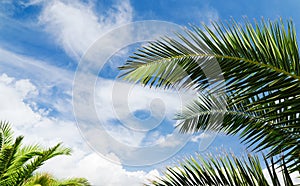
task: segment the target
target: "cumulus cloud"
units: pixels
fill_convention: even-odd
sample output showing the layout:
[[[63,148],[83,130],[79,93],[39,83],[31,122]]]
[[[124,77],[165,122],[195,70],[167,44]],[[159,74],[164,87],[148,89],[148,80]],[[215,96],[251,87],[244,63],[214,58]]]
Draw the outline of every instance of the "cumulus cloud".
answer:
[[[43,167],[43,169],[49,172],[53,172],[62,178],[67,177],[85,177],[89,179],[94,185],[104,186],[127,185],[131,185],[136,186],[141,185],[146,182],[146,178],[157,176],[159,175],[158,170],[153,170],[149,172],[141,171],[137,171],[131,172],[127,171],[120,165],[111,162],[95,153],[87,154],[79,149],[75,149],[75,153],[70,157],[58,157],[54,159],[49,161],[48,164]],[[64,167],[66,170],[60,169],[58,170],[57,167]]]
[[[28,79],[25,80],[15,81],[15,79],[7,76],[6,74],[2,74],[0,77],[0,82],[1,96],[0,94],[1,103],[0,107],[1,113],[1,119],[11,121],[15,123],[21,123],[28,124],[40,119],[40,118],[39,114],[36,114],[31,112],[30,103],[25,103],[24,101],[27,96],[36,95],[36,90],[34,86],[30,83]],[[21,90],[20,87],[24,87]]]

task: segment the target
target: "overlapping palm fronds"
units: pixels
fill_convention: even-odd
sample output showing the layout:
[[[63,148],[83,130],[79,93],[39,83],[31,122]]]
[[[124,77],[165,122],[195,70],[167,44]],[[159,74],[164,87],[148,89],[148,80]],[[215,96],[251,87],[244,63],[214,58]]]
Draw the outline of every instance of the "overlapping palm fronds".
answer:
[[[282,163],[281,169],[276,171],[276,166],[272,160],[270,168],[266,159],[265,162],[267,166],[266,171],[263,171],[261,164],[257,156],[249,156],[246,158],[239,159],[233,155],[227,155],[223,157],[214,157],[210,156],[207,158],[203,158],[200,154],[196,158],[192,157],[187,159],[183,162],[180,163],[180,166],[170,167],[164,172],[164,176],[156,178],[155,180],[150,180],[150,185],[159,186],[190,186],[205,185],[210,186],[214,185],[227,186],[267,186],[271,185],[276,186],[292,186],[293,182],[292,179],[287,171],[284,163]],[[279,179],[278,175],[281,175],[282,180]]]
[[[212,129],[216,131],[223,131],[229,134],[239,133],[242,139],[257,151],[268,149],[267,158],[284,153],[289,168],[300,171],[300,70],[299,53],[295,30],[291,20],[286,24],[281,21],[264,21],[252,23],[245,21],[244,26],[232,21],[228,23],[213,23],[213,29],[203,24],[203,29],[195,26],[190,30],[186,29],[184,34],[178,34],[178,38],[164,38],[158,41],[151,42],[137,52],[119,69],[124,70],[123,79],[152,86],[168,88],[172,87],[181,88],[192,88],[201,91],[200,98],[186,108],[184,112],[176,117],[182,121],[179,126],[182,132],[196,132],[201,130]],[[225,119],[221,121],[210,122],[209,118],[216,115],[222,115]],[[218,63],[221,70],[219,73],[213,62],[215,59]]]
[[[38,180],[42,182],[45,181],[47,176],[39,176],[34,174],[34,170],[35,171],[48,160],[56,156],[63,155],[70,155],[71,151],[69,148],[62,147],[61,143],[56,145],[56,146],[46,149],[43,148],[38,145],[32,145],[26,146],[22,145],[23,136],[19,136],[14,140],[13,136],[13,132],[9,123],[5,122],[0,122],[0,186],[18,186],[29,185],[34,183],[38,184]],[[80,178],[76,178],[60,182],[52,177],[48,180],[47,185],[52,186],[90,186],[86,179]]]

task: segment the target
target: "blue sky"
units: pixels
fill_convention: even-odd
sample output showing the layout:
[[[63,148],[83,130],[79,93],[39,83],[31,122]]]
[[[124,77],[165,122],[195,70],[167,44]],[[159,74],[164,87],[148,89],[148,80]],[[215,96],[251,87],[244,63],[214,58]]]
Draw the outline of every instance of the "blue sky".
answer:
[[[198,25],[202,22],[209,24],[209,21],[226,20],[233,18],[240,22],[245,16],[250,20],[263,18],[273,20],[281,17],[285,19],[292,19],[297,29],[300,24],[299,8],[300,4],[297,0],[275,1],[260,0],[250,1],[239,1],[235,0],[221,1],[197,0],[180,1],[170,0],[144,1],[135,0],[131,1],[111,0],[96,1],[92,0],[51,0],[47,1],[39,0],[2,0],[0,4],[0,90],[1,112],[0,119],[11,121],[17,134],[24,134],[28,143],[38,142],[46,146],[53,145],[61,140],[67,146],[73,148],[73,155],[69,157],[60,157],[43,166],[41,170],[50,172],[60,177],[82,176],[87,178],[95,185],[139,185],[147,178],[157,175],[166,165],[173,164],[179,159],[203,149],[199,145],[203,142],[210,145],[201,152],[206,153],[227,150],[239,154],[245,153],[245,146],[240,144],[237,137],[211,134],[197,134],[187,139],[174,135],[174,125],[173,114],[195,94],[144,88],[139,86],[133,86],[116,78],[119,73],[117,67],[123,64],[129,55],[144,42],[139,42],[117,50],[104,64],[103,68],[96,70],[97,74],[91,74],[98,81],[79,84],[83,89],[91,85],[93,89],[87,89],[87,93],[92,92],[92,100],[96,116],[92,118],[90,112],[83,106],[78,114],[74,113],[74,88],[75,77],[80,75],[80,65],[85,65],[89,53],[101,38],[121,26],[136,21],[156,20],[169,22],[188,27],[189,23]],[[156,146],[150,153],[139,153],[132,147],[151,147]],[[111,38],[106,45],[111,46],[121,41],[115,38]],[[83,95],[77,103],[89,103]],[[133,37],[128,33],[120,33],[118,37]],[[112,145],[111,139],[117,140],[117,146]],[[148,163],[143,164],[143,159],[149,159]],[[136,161],[139,166],[130,166]],[[85,74],[84,78],[90,79],[89,75]],[[76,121],[80,122],[79,131]],[[92,59],[97,62],[96,58]]]

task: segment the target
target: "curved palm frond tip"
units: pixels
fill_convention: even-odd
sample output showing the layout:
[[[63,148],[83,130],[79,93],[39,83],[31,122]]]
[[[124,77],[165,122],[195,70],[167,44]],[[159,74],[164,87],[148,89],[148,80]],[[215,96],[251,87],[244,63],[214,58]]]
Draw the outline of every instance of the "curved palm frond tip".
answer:
[[[229,134],[239,133],[242,140],[257,151],[268,149],[267,157],[275,156],[284,153],[289,167],[300,171],[300,66],[298,45],[294,26],[291,20],[285,24],[281,21],[264,21],[252,23],[246,20],[244,26],[233,21],[226,23],[212,23],[214,30],[203,24],[203,29],[193,25],[191,30],[186,29],[184,35],[179,33],[177,38],[166,38],[152,42],[138,51],[120,69],[125,71],[122,77],[126,80],[152,86],[167,88],[193,88],[202,92],[199,99],[187,107],[183,113],[176,117],[182,121],[179,126],[182,132],[196,132],[201,130],[212,129],[216,131],[223,131]],[[216,69],[212,68],[212,59],[217,60],[222,72],[208,77],[206,72],[219,73]],[[218,107],[220,99],[213,99],[224,95],[227,105]],[[225,120],[210,122],[210,118],[216,115],[222,115]]]
[[[9,123],[5,122],[0,122],[0,177],[0,186],[29,186],[33,185],[54,186],[88,186],[90,185],[86,179],[82,178],[77,178],[64,180],[60,181],[51,176],[47,174],[41,174],[43,175],[33,173],[48,160],[56,156],[63,155],[70,155],[71,151],[69,148],[62,147],[60,143],[53,147],[46,149],[43,148],[38,145],[30,145],[26,146],[22,145],[23,136],[18,136],[15,140],[13,137],[13,132]]]

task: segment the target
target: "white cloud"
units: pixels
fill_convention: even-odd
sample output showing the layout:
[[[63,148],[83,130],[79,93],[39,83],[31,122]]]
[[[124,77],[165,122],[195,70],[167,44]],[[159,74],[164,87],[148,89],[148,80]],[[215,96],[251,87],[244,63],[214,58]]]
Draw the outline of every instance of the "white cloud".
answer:
[[[15,54],[0,48],[1,60],[0,66],[6,69],[7,73],[11,76],[20,76],[23,78],[30,78],[30,80],[26,79],[17,80],[4,74],[1,79],[4,84],[8,84],[10,88],[2,91],[3,102],[7,103],[3,109],[4,119],[10,120],[14,123],[23,125],[20,130],[30,130],[32,141],[36,140],[35,133],[40,133],[38,130],[49,131],[42,136],[48,140],[51,139],[52,132],[62,141],[72,141],[72,135],[77,132],[76,125],[68,120],[74,121],[71,94],[73,76],[72,72],[52,66],[47,63],[24,56]],[[96,92],[95,102],[98,113],[104,121],[118,119],[129,126],[138,129],[147,130],[161,124],[161,120],[166,118],[171,119],[176,110],[180,108],[187,98],[191,99],[190,94],[166,91],[151,90],[138,86],[133,86],[128,83],[104,79],[99,79],[95,88]],[[99,140],[99,133],[109,131],[109,134],[123,143],[133,146],[144,146],[143,142],[147,137],[146,132],[140,132],[132,131],[120,126],[107,125],[107,131],[100,131],[91,136]],[[144,110],[150,109],[154,117],[150,120],[146,121],[139,120],[131,114],[137,110]],[[82,109],[82,116],[86,116],[96,127],[99,118],[89,118],[90,114],[89,110]],[[110,149],[109,141],[102,140],[98,145],[108,150]],[[68,137],[63,140],[59,136],[64,134],[66,131],[70,131]],[[129,157],[131,155],[127,148],[120,148],[120,151],[124,150]],[[59,118],[48,115],[54,112],[60,114]],[[14,110],[20,110],[19,117],[15,117]],[[115,103],[113,105],[112,93],[114,92]],[[158,141],[147,141],[152,144],[157,144]],[[128,94],[124,93],[124,89],[129,89]],[[125,96],[125,101],[128,97],[128,103],[124,101],[122,95]],[[18,95],[14,95],[14,91],[18,91]],[[17,100],[25,99],[24,103]],[[5,99],[9,94],[11,99]],[[143,157],[132,157],[141,159]],[[22,72],[21,76],[19,72]],[[56,124],[53,124],[54,120]]]
[[[191,139],[191,141],[197,143],[201,140],[202,140],[212,137],[212,134],[210,133],[204,132],[198,135],[193,136]]]
[[[165,130],[160,125],[165,126],[167,119],[169,123],[175,112],[181,108],[187,101],[192,99],[192,94],[185,92],[160,91],[146,88],[137,85],[133,85],[128,83],[99,78],[96,85],[91,88],[85,88],[88,83],[94,84],[93,81],[87,78],[82,81],[84,82],[80,88],[81,92],[74,92],[75,98],[74,106],[77,119],[81,130],[89,143],[97,150],[103,154],[114,152],[120,159],[122,163],[129,165],[143,165],[161,161],[169,157],[178,151],[187,141],[186,136],[180,136]],[[152,110],[151,119],[141,120],[132,115],[137,110]],[[152,138],[148,133],[151,129],[157,130],[160,134],[160,140]],[[159,131],[160,128],[164,131]]]
[[[106,10],[102,10],[101,14],[95,13],[93,3],[82,3],[77,0],[73,1],[65,1],[52,1],[46,4],[42,13],[39,19],[41,24],[45,25],[46,31],[50,33],[55,39],[58,44],[71,56],[78,60],[79,60],[91,44],[103,34],[109,30],[120,25],[130,22],[132,19],[132,9],[128,1],[121,1],[115,5],[114,9]]]
[[[99,82],[95,88],[95,99],[94,97],[96,111],[98,112],[98,117],[107,122],[112,119],[118,119],[125,125],[130,128],[141,131],[148,131],[160,125],[165,119],[172,120],[175,113],[179,112],[186,104],[192,100],[195,95],[191,92],[184,92],[168,90],[164,90],[152,89],[138,85],[133,85],[126,82],[121,82],[117,80],[111,80],[99,78],[97,82]],[[147,110],[151,113],[149,119],[142,120],[134,116],[133,113],[139,110]]]
[[[50,106],[62,114],[67,115],[72,112],[72,108],[65,105],[70,102],[69,97],[71,97],[71,91],[73,79],[73,72],[68,71],[48,64],[43,61],[38,60],[25,56],[13,53],[4,49],[0,48],[0,66],[1,68],[0,73],[6,73],[12,76],[16,76],[25,79],[24,81],[30,77],[31,83],[38,87],[38,91],[41,96],[36,97],[36,99],[46,105]],[[21,83],[20,82],[14,85],[19,87],[19,91],[23,91],[26,92],[29,87],[33,88],[31,84],[27,82]],[[59,96],[54,92],[52,88],[56,88],[54,87],[59,88],[60,94]],[[53,100],[53,96],[56,96],[57,99]]]
[[[120,165],[111,162],[101,157],[95,153],[87,154],[79,149],[75,149],[75,153],[70,157],[59,157],[49,161],[47,165],[43,169],[56,174],[61,178],[70,177],[85,177],[89,179],[94,185],[104,186],[127,185],[131,185],[136,186],[141,185],[145,182],[147,177],[155,177],[152,175],[158,175],[158,170],[153,170],[148,173],[141,171],[137,171],[131,172],[127,171]],[[64,167],[64,169],[57,169],[57,167]]]
[[[27,1],[19,1],[20,4],[26,7],[34,5],[36,5],[40,4],[44,1],[46,0],[29,0]]]
[[[25,143],[30,144],[38,142],[43,145],[50,146],[62,141],[63,141],[65,145],[73,148],[73,155],[69,157],[64,156],[55,158],[44,165],[41,170],[50,172],[59,177],[70,177],[74,176],[81,177],[85,177],[90,180],[93,185],[113,186],[114,185],[139,185],[144,181],[146,177],[153,174],[157,174],[156,169],[149,173],[142,171],[135,171],[131,172],[124,169],[121,164],[112,163],[95,152],[91,152],[82,139],[74,123],[70,121],[66,121],[53,117],[48,117],[39,111],[34,111],[31,106],[36,102],[25,103],[26,98],[34,98],[39,95],[36,87],[27,79],[16,79],[5,74],[0,75],[0,88],[1,94],[0,99],[1,105],[0,109],[1,117],[0,119],[10,121],[13,125],[16,135],[25,135]],[[110,160],[113,156],[114,160],[119,161],[117,157],[110,153]]]
[[[1,64],[14,69],[13,71],[8,70],[8,74],[18,75],[18,71],[23,72],[23,77],[30,77],[33,79],[20,79],[4,74],[0,76],[0,90],[2,93],[0,97],[1,105],[0,110],[2,119],[7,120],[12,122],[17,135],[25,135],[25,143],[33,143],[38,142],[46,146],[54,145],[55,143],[63,141],[65,145],[75,149],[74,154],[71,159],[68,164],[64,165],[64,156],[57,163],[55,175],[68,175],[69,170],[75,170],[71,173],[75,175],[80,175],[83,167],[79,164],[72,164],[88,156],[94,157],[97,153],[90,152],[80,135],[74,122],[69,120],[64,117],[49,116],[50,109],[55,109],[59,112],[65,110],[68,116],[72,114],[72,107],[70,99],[60,98],[61,94],[69,94],[72,81],[72,73],[52,66],[40,61],[6,51],[1,49],[2,57]],[[151,102],[159,97],[162,101],[166,108],[164,115],[171,117],[172,113],[176,111],[176,107],[180,104],[177,94],[173,95],[169,92],[161,92],[153,90],[151,91],[142,87],[138,86],[129,91],[129,96],[138,98],[129,100],[129,107],[131,112],[137,109],[147,109],[151,106]],[[111,93],[114,83],[123,85],[129,89],[132,85],[122,82],[115,82],[111,80],[100,79],[101,84],[96,86],[97,94],[97,102],[107,106],[105,117],[106,119],[113,118],[114,110],[110,107],[112,103]],[[123,185],[131,182],[138,183],[144,180],[148,173],[142,171],[134,172],[130,172],[125,170],[121,165],[117,165],[120,175],[114,175],[120,177],[119,183],[124,179]],[[121,140],[127,139],[126,143],[131,143],[134,145],[140,145],[145,135],[138,135],[134,136],[131,131],[127,131],[122,128],[111,128],[111,132]],[[98,185],[102,183],[102,177],[99,176],[97,180],[95,174],[91,174],[86,171],[89,174],[84,174],[89,179],[95,180]],[[58,95],[54,96],[48,93],[52,91],[54,84],[58,89],[62,90]],[[110,168],[95,164],[92,164],[96,167],[91,167],[93,170],[97,169],[105,170]],[[101,142],[108,150],[111,142],[103,140]],[[131,156],[131,152],[126,149],[120,148],[126,156]],[[47,109],[39,108],[39,102],[47,103]],[[120,163],[120,159],[114,155],[113,159]],[[146,157],[137,156],[132,158],[140,159]],[[126,115],[121,114],[122,118],[126,119]],[[108,161],[100,157],[100,161]],[[98,140],[101,133],[97,133]],[[82,152],[76,152],[79,148]],[[47,165],[44,170],[48,170]],[[113,163],[104,165],[109,166]],[[118,94],[114,95],[118,98]],[[152,150],[152,154],[156,153]],[[90,115],[86,112],[85,115]],[[49,164],[54,164],[54,161]]]
[[[8,75],[4,74],[0,76],[0,85],[1,93],[0,97],[1,103],[0,107],[1,113],[1,120],[6,120],[18,123],[28,124],[40,119],[40,118],[39,114],[32,113],[31,111],[30,104],[24,102],[27,96],[34,95],[36,95],[36,90],[34,86],[27,80],[25,80],[15,81],[15,79],[7,76]],[[23,89],[19,88],[22,87],[27,87]]]

